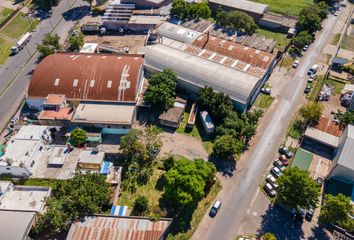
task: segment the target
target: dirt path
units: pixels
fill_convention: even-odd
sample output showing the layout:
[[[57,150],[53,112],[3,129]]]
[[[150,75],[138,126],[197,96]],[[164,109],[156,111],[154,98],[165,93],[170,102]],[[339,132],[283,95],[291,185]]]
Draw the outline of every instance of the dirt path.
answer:
[[[203,147],[202,142],[197,139],[193,137],[181,134],[175,133],[169,133],[165,132],[162,134],[163,138],[163,143],[164,143],[160,153],[161,155],[165,155],[169,154],[178,155],[184,156],[190,159],[201,158],[205,159],[206,161],[208,158],[208,154]]]

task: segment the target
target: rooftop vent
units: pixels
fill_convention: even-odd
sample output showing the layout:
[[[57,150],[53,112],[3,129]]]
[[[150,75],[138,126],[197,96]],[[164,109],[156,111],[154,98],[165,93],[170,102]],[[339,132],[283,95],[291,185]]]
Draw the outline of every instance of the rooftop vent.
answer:
[[[78,84],[78,79],[74,79],[73,82],[73,87],[76,87]]]
[[[90,87],[93,88],[95,83],[95,80],[91,80],[90,83]]]
[[[60,81],[60,79],[58,77],[56,80],[55,78],[54,86],[58,86]]]
[[[107,84],[107,88],[111,88],[112,86],[112,81],[110,80],[108,80]]]

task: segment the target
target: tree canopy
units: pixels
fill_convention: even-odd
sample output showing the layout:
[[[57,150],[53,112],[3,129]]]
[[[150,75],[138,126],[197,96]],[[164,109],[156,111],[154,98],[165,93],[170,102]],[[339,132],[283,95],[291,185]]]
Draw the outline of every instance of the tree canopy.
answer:
[[[243,12],[235,10],[233,11],[226,12],[224,11],[220,8],[219,7],[216,16],[216,23],[220,26],[229,29],[234,29],[241,30],[248,33],[254,33],[254,32],[258,27],[253,18],[249,15]]]
[[[317,4],[312,4],[303,8],[299,15],[299,19],[298,20],[297,25],[301,30],[302,31],[307,31],[310,33],[316,32],[316,31],[321,29],[321,21],[325,18],[327,17],[327,13],[328,5],[324,2],[320,2]]]
[[[84,40],[83,35],[80,31],[80,33],[74,36],[71,36],[69,39],[69,46],[70,44],[69,48],[71,51],[75,51],[77,52],[81,49],[84,44]]]
[[[299,112],[304,119],[307,120],[310,125],[316,125],[320,119],[320,118],[322,115],[323,109],[323,105],[319,103],[315,102],[311,102],[304,106],[302,107]]]
[[[47,201],[47,209],[46,213],[40,215],[37,223],[36,224],[35,231],[40,234],[49,234],[51,235],[59,233],[68,229],[73,221],[84,218],[85,216],[96,213],[100,213],[104,207],[108,205],[109,201],[109,194],[108,183],[106,183],[106,176],[96,173],[89,172],[84,174],[79,172],[77,172],[73,178],[68,180],[58,182],[58,183],[52,190],[52,196]]]
[[[205,194],[204,190],[207,184],[209,184],[212,180],[216,171],[215,167],[210,163],[205,162],[203,159],[196,159],[193,161],[186,159],[175,160],[173,165],[164,175],[164,192],[163,196],[166,201],[170,204],[177,207],[182,208],[187,206],[193,204],[197,203]]]
[[[133,214],[137,216],[141,216],[147,211],[149,207],[149,203],[147,197],[143,196],[138,196],[135,200],[132,212],[133,212]]]
[[[37,45],[37,49],[41,54],[42,57],[46,57],[47,56],[55,53],[56,51],[61,49],[62,47],[59,42],[60,38],[57,34],[53,35],[49,34],[45,34],[44,38],[42,42],[42,43]]]
[[[241,154],[245,147],[245,145],[242,141],[237,139],[230,135],[222,135],[221,137],[217,137],[213,145],[213,154],[217,157],[221,159],[230,160],[234,160],[235,156]]]
[[[77,146],[85,143],[87,139],[87,135],[86,131],[80,128],[76,128],[71,132],[70,133],[70,138],[69,142],[74,146],[76,147]]]
[[[322,221],[326,223],[331,223],[336,224],[348,230],[349,231],[354,232],[354,220],[349,217],[353,213],[354,209],[353,206],[350,201],[350,198],[343,195],[344,194],[339,194],[336,196],[330,195],[332,194],[327,194],[326,196],[325,194],[325,199],[323,207],[321,208],[320,219]]]
[[[155,73],[151,76],[147,90],[144,96],[144,100],[152,104],[153,107],[161,109],[166,110],[173,106],[175,99],[177,83],[177,75],[173,70],[166,68],[161,72]]]
[[[276,236],[273,234],[269,232],[264,234],[263,234],[261,238],[263,240],[277,240]]]
[[[318,184],[309,176],[308,172],[302,170],[297,167],[292,167],[286,169],[284,173],[276,180],[279,186],[277,190],[278,194],[278,200],[283,204],[290,209],[294,209],[298,210],[302,208],[307,209],[311,206],[313,202],[317,202],[318,197],[320,193],[320,189]]]
[[[309,44],[312,40],[312,36],[306,31],[301,31],[293,40],[293,45],[297,47],[299,50],[300,53],[301,51],[301,50],[305,45]]]
[[[204,2],[190,4],[183,0],[173,0],[172,4],[171,13],[173,15],[178,17],[182,19],[193,19],[191,18],[198,19],[207,19],[211,17],[211,11],[207,3],[203,1]]]
[[[354,111],[348,111],[343,113],[341,112],[337,113],[337,115],[336,115],[342,126],[345,126],[351,124],[349,125],[354,125]]]

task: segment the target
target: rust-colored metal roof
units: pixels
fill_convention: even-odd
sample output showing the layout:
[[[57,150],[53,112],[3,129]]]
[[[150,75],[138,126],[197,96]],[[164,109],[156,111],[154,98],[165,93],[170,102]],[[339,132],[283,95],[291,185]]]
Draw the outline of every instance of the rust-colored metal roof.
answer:
[[[93,216],[91,217],[86,217],[85,221],[81,222],[76,222],[72,224],[66,239],[69,240],[100,240],[104,239],[111,240],[159,240],[171,223],[171,219],[161,219],[158,221],[152,221],[146,218],[107,216]]]
[[[236,43],[212,36],[209,36],[209,41],[207,34],[203,34],[194,41],[192,45],[196,47],[205,49],[215,53],[241,61],[252,66],[257,67],[263,69],[267,69],[273,61],[276,55],[259,50]]]
[[[315,127],[316,129],[327,133],[333,135],[337,137],[340,137],[342,134],[343,130],[338,123],[335,122],[330,119],[322,117],[321,117],[318,123]]]
[[[104,54],[68,53],[55,53],[43,59],[37,67],[33,74],[28,91],[28,98],[44,98],[51,94],[64,94],[68,100],[80,100],[115,102],[135,102],[139,85],[138,80],[142,70],[143,58],[141,55],[126,55]]]

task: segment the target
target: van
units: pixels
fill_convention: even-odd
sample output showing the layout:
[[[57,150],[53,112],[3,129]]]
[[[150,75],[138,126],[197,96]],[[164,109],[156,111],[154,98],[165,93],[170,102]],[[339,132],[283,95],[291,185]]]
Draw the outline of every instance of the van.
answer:
[[[221,206],[221,201],[217,200],[214,204],[209,213],[210,217],[215,217],[217,213]]]
[[[309,69],[308,74],[308,75],[315,74],[317,71],[319,66],[316,64],[315,64]]]

